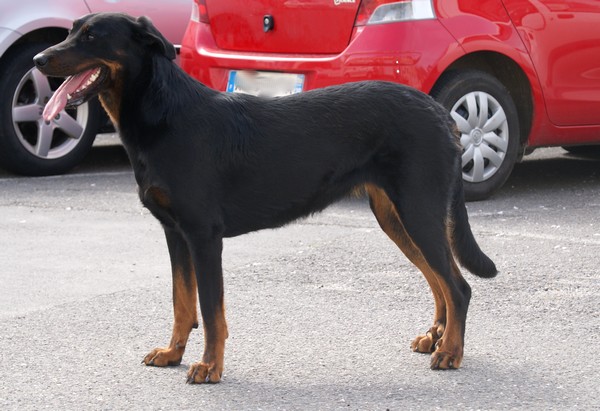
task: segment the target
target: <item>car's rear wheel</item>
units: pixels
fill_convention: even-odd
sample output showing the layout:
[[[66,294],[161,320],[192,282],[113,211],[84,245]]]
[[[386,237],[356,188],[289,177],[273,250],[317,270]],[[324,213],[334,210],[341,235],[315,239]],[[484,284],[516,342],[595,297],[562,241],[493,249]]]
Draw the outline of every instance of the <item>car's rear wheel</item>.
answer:
[[[507,89],[493,76],[477,70],[467,70],[447,73],[440,80],[431,93],[434,98],[450,111],[451,115],[456,122],[460,133],[460,141],[463,149],[462,158],[463,179],[466,199],[471,201],[487,199],[504,184],[511,172],[517,159],[520,142],[518,114],[514,103]]]
[[[35,69],[32,58],[51,44],[25,44],[5,58],[0,69],[0,165],[13,172],[26,175],[47,175],[64,173],[79,163],[87,153],[92,145],[98,128],[101,108],[96,99],[75,108],[63,110],[50,124],[42,120],[43,107],[60,84],[63,79],[47,78]]]

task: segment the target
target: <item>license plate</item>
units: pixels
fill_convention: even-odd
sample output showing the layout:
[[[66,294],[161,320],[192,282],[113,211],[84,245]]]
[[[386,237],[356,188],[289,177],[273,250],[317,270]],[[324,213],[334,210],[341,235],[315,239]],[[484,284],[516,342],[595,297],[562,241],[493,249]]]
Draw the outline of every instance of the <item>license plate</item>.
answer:
[[[304,75],[300,74],[284,73],[253,71],[243,71],[230,71],[228,80],[227,89],[228,92],[249,94],[257,96],[266,96],[271,97],[288,95],[302,92],[304,83]]]

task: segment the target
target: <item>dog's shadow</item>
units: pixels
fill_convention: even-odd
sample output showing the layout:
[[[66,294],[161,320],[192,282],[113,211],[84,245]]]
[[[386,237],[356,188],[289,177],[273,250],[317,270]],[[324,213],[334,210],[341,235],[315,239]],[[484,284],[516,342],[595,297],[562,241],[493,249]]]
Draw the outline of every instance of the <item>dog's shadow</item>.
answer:
[[[192,403],[202,403],[220,409],[377,409],[385,410],[416,409],[497,409],[532,408],[544,409],[570,407],[569,403],[549,379],[539,373],[536,364],[524,362],[519,365],[502,363],[501,359],[471,355],[468,362],[460,370],[444,371],[431,371],[420,367],[418,372],[398,363],[394,372],[372,372],[367,375],[358,373],[353,376],[343,373],[344,381],[334,382],[329,378],[316,375],[307,381],[304,377],[265,379],[265,370],[257,370],[244,376],[240,375],[239,370],[226,373],[220,384],[199,387],[190,385],[185,394]],[[393,376],[408,372],[412,374],[410,378],[401,377],[401,381],[394,380]],[[178,367],[178,373],[187,369],[187,364]],[[426,363],[429,358],[421,356]]]

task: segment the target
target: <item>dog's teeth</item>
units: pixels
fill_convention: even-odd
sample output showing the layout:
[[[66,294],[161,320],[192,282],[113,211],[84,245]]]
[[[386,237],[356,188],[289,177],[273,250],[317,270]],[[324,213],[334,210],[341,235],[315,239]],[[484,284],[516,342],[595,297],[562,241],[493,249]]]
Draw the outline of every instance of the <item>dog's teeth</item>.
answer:
[[[92,74],[86,82],[85,84],[84,84],[76,90],[76,92],[80,92],[86,89],[95,82],[98,78],[100,73],[100,69],[96,69],[98,70]]]
[[[71,94],[67,94],[67,98],[69,101],[72,97],[72,95]]]

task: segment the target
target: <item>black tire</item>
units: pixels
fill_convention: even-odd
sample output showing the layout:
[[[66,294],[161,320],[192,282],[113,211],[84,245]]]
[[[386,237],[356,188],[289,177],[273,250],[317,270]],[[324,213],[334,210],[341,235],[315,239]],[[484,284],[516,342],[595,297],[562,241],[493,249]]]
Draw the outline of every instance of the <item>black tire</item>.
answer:
[[[517,110],[508,90],[492,75],[476,70],[453,71],[443,75],[431,93],[436,100],[450,111],[458,126],[461,136],[463,168],[463,178],[466,200],[473,201],[487,199],[506,182],[517,160],[520,144],[520,130]]]
[[[0,65],[0,166],[15,173],[26,175],[42,175],[61,174],[71,169],[79,163],[91,148],[98,129],[101,107],[96,98],[76,108],[63,110],[49,125],[40,118],[43,107],[51,95],[63,80],[44,77],[35,67],[32,60],[35,55],[52,44],[27,43],[5,55]]]

